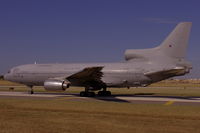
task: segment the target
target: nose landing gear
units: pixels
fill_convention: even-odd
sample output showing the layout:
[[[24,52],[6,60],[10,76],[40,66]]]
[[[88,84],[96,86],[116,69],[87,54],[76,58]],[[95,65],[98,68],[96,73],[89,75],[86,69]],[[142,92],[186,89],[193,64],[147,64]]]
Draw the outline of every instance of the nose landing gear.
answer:
[[[34,86],[28,86],[29,90],[28,89],[28,94],[34,94],[33,87]]]

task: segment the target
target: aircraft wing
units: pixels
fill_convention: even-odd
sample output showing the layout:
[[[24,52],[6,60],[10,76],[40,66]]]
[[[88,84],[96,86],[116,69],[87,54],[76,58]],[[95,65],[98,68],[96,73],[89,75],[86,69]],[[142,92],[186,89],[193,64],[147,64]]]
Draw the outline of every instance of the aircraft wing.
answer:
[[[103,81],[101,79],[103,75],[102,71],[103,67],[99,66],[101,67],[88,67],[79,72],[76,73],[71,75],[72,76],[67,77],[66,80],[70,81],[72,84],[84,86],[97,86],[95,85],[99,86],[104,85]]]
[[[159,71],[153,72],[145,73],[146,76],[151,78],[152,79],[167,78],[172,76],[176,76],[185,75],[183,74],[188,73],[188,69],[187,71],[184,67],[176,67],[172,69],[167,69]]]

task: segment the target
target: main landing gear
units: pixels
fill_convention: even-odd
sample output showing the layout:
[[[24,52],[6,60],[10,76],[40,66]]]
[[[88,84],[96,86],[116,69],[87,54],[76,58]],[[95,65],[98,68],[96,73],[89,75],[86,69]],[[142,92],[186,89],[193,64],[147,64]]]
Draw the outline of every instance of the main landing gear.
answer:
[[[98,92],[98,96],[111,96],[111,92],[106,90],[108,89],[107,88],[103,88],[103,91],[100,91]]]
[[[93,92],[89,92],[90,88],[91,87],[85,87],[85,91],[81,91],[80,94],[81,97],[95,97],[95,93]]]
[[[111,96],[111,92],[109,91],[99,91],[98,94],[98,96]]]
[[[94,92],[90,92],[82,91],[81,93],[80,91],[80,96],[83,97],[95,97],[95,93]]]
[[[81,97],[95,97],[95,93],[94,92],[90,92],[88,86],[87,88],[86,86],[85,91],[81,91],[80,94]],[[104,88],[103,91],[99,91],[98,94],[98,96],[111,96],[111,92],[106,90],[106,88]]]

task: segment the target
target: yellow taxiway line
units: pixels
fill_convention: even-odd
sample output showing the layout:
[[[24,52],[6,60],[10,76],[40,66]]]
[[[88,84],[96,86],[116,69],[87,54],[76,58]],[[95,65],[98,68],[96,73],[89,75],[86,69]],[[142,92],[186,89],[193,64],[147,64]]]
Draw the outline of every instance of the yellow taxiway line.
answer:
[[[168,106],[173,104],[175,102],[173,101],[169,101],[164,104],[164,105]]]

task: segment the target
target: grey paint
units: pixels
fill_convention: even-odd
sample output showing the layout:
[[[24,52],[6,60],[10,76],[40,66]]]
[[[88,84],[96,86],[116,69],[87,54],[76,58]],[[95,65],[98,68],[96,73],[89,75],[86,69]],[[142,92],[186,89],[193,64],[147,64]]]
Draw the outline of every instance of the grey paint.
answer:
[[[19,66],[12,68],[8,73],[3,76],[7,80],[24,84],[30,86],[37,86],[44,85],[45,80],[59,78],[57,79],[67,80],[67,78],[74,74],[79,74],[79,72],[84,71],[85,68],[102,67],[101,71],[103,75],[97,79],[106,84],[107,87],[124,87],[145,86],[155,82],[169,78],[175,76],[179,76],[188,73],[191,68],[191,66],[189,62],[185,60],[186,51],[191,27],[192,24],[189,22],[183,22],[178,24],[172,32],[164,41],[161,45],[155,48],[138,50],[125,50],[125,56],[126,62],[118,63],[103,63],[67,64],[31,64]],[[76,82],[71,82],[72,86],[89,86],[93,83],[84,84]],[[76,81],[79,81],[78,77]]]

